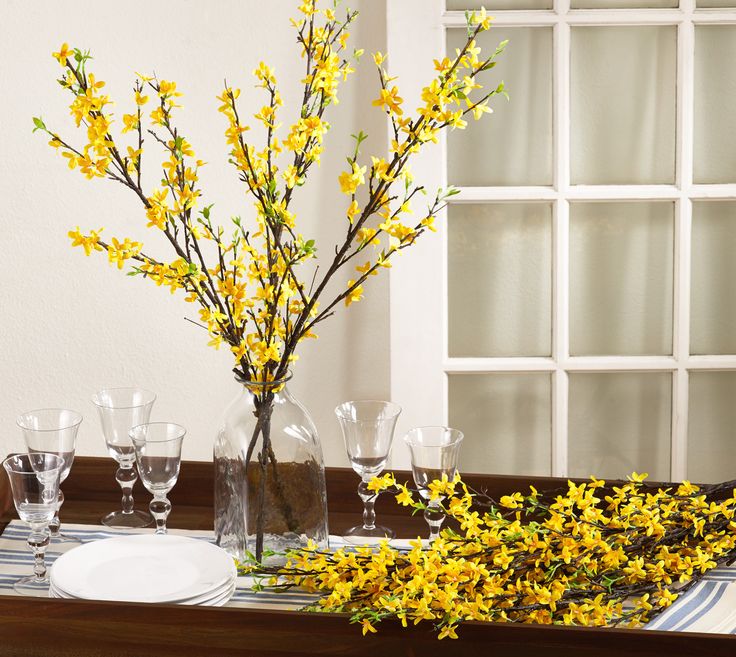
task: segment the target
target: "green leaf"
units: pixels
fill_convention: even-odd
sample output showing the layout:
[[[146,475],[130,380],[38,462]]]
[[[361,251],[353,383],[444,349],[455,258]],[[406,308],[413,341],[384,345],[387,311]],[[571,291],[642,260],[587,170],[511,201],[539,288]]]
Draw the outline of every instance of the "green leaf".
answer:
[[[507,39],[499,43],[492,57],[494,57],[502,53],[510,41]]]
[[[48,131],[43,120],[39,117],[33,117],[33,121],[35,128],[34,126],[33,133],[34,133],[38,130]]]
[[[210,205],[204,207],[201,211],[201,213],[206,220],[209,220],[210,216],[210,211],[214,204],[210,204]]]

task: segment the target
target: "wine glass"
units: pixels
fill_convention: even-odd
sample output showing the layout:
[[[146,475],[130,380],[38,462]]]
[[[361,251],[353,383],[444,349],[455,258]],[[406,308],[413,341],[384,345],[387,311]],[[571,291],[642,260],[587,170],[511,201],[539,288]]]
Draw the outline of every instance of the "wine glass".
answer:
[[[100,522],[109,527],[132,528],[141,528],[150,525],[153,519],[149,513],[134,509],[134,500],[132,494],[133,487],[137,479],[135,468],[135,451],[129,434],[132,427],[149,422],[151,410],[156,398],[155,393],[139,388],[130,387],[105,389],[95,394],[91,399],[97,408],[104,436],[110,456],[116,460],[119,466],[116,473],[116,479],[122,490],[122,510],[109,513]]]
[[[58,505],[59,485],[60,474],[64,466],[62,458],[55,454],[40,452],[35,452],[10,456],[2,464],[8,476],[16,509],[21,520],[28,524],[31,530],[27,539],[28,545],[34,555],[34,565],[33,574],[22,578],[15,582],[14,587],[15,591],[24,595],[48,595],[49,577],[45,562],[45,552],[50,540],[49,525],[56,513]]]
[[[130,437],[134,446],[138,470],[142,481],[147,490],[153,494],[153,498],[149,505],[149,509],[156,522],[156,534],[167,534],[166,521],[171,509],[171,504],[166,495],[175,485],[179,474],[182,444],[187,429],[177,424],[166,422],[154,422],[133,427],[130,432]]]
[[[401,407],[394,403],[383,401],[349,401],[338,406],[335,411],[341,427],[346,449],[353,469],[362,479],[358,487],[358,493],[364,505],[363,524],[349,529],[344,535],[347,541],[354,543],[366,542],[366,539],[395,538],[395,533],[392,529],[376,524],[374,506],[378,494],[368,489],[368,482],[383,471],[391,446],[396,422],[401,411]]]
[[[63,483],[70,471],[74,458],[76,441],[78,430],[83,418],[80,414],[72,410],[62,409],[40,409],[21,414],[17,419],[17,424],[22,430],[26,446],[29,453],[36,453],[40,452],[56,454],[62,459],[62,466],[59,477],[59,484]],[[71,544],[81,544],[80,540],[60,533],[59,511],[64,501],[63,491],[59,490],[56,513],[49,524],[50,537]]]
[[[428,486],[432,481],[441,479],[444,474],[451,480],[456,475],[459,450],[463,437],[463,433],[455,429],[439,426],[427,426],[412,429],[405,435],[404,439],[410,449],[413,477],[420,494],[424,498],[428,505],[424,512],[424,516],[430,528],[430,542],[439,537],[439,532],[445,516],[439,508],[441,497],[431,501]]]

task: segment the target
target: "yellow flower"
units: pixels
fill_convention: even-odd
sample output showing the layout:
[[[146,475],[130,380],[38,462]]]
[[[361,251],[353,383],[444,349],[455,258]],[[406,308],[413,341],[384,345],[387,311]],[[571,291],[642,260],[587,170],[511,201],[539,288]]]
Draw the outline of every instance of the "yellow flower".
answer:
[[[288,188],[293,188],[298,183],[299,179],[296,167],[290,164],[283,173],[283,177],[286,184]]]
[[[351,224],[353,223],[355,216],[359,214],[360,208],[357,201],[353,200],[349,206],[346,214]]]
[[[387,111],[398,116],[402,116],[403,112],[401,106],[403,99],[397,94],[399,93],[398,88],[394,86],[389,90],[385,88],[381,89],[379,98],[372,102],[372,106],[385,107]]]
[[[117,264],[118,269],[122,269],[124,265],[125,261],[137,255],[140,251],[142,247],[141,243],[132,241],[126,237],[122,243],[117,238],[113,237],[111,243],[107,248],[109,262]]]
[[[380,52],[375,52],[373,55],[373,59],[376,66],[381,67],[384,62],[386,58],[386,56]]]
[[[365,184],[365,179],[364,175],[366,171],[366,166],[360,167],[356,163],[353,163],[352,168],[352,172],[344,172],[339,175],[339,182],[341,187],[341,191],[347,195],[351,195],[355,194],[359,186]]]
[[[356,235],[356,239],[360,244],[370,243],[376,245],[380,244],[379,238],[375,237],[378,232],[374,229],[366,227],[361,227],[358,231]]]
[[[404,506],[408,506],[412,505],[414,501],[411,493],[405,485],[399,485],[400,493],[395,496],[398,503]]]
[[[61,66],[67,66],[67,59],[73,54],[73,50],[70,49],[68,43],[63,43],[58,52],[53,53],[52,56],[58,61]]]
[[[353,288],[355,284],[355,280],[348,280],[348,289],[350,289],[345,298],[345,306],[349,306],[353,303],[358,301],[362,298],[363,294],[363,287],[359,285]]]
[[[152,111],[150,115],[151,120],[157,125],[164,125],[165,119],[165,112],[163,108],[159,106]]]
[[[493,18],[489,15],[487,13],[485,8],[482,6],[480,12],[473,12],[470,18],[470,23],[474,25],[480,25],[482,31],[490,29]]]
[[[103,229],[101,228],[97,231],[90,231],[89,236],[82,235],[77,225],[76,229],[68,232],[68,236],[72,239],[72,246],[82,246],[85,252],[85,255],[89,256],[93,250],[102,251],[103,247],[99,243],[100,238],[99,234]]]
[[[368,490],[372,491],[377,493],[396,485],[395,479],[393,473],[387,473],[380,477],[373,477],[367,485]]]
[[[458,637],[456,630],[456,625],[450,624],[445,624],[442,628],[438,636],[440,640],[448,637],[452,639],[457,639]]]
[[[149,98],[148,96],[143,96],[139,91],[135,91],[135,99],[136,105],[140,107],[147,103]]]
[[[368,619],[364,619],[361,621],[362,629],[362,633],[364,636],[369,632],[374,633],[378,632]]]
[[[473,107],[472,112],[475,120],[479,120],[485,113],[493,113],[492,108],[488,107],[486,103],[485,102],[477,104]]]
[[[180,96],[181,94],[176,91],[176,82],[164,80],[159,81],[159,88],[158,92],[160,96],[166,97],[175,96]]]
[[[123,133],[138,129],[139,125],[138,118],[137,114],[123,114],[123,120],[124,126],[122,130]]]

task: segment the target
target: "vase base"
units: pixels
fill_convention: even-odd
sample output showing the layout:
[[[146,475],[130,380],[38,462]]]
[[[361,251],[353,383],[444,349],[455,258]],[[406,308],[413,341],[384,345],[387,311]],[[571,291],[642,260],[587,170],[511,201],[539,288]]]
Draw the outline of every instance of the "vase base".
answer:
[[[108,527],[115,528],[143,528],[153,524],[153,518],[149,513],[139,510],[135,510],[130,513],[124,513],[120,511],[111,512],[101,519],[102,524]]]
[[[391,529],[384,526],[377,525],[371,529],[360,526],[356,526],[346,531],[343,535],[343,539],[350,544],[359,545],[378,545],[381,541],[395,539],[395,532]]]

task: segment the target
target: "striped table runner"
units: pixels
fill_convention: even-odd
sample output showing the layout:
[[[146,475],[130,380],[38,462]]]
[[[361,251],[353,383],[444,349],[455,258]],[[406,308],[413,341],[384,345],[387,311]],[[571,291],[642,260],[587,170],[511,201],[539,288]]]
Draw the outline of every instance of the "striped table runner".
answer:
[[[647,630],[660,630],[736,634],[736,566],[721,567],[708,573],[705,578],[679,599],[668,609],[646,626]],[[26,525],[14,519],[0,536],[0,595],[16,595],[12,584],[21,577],[31,573],[33,560],[26,543],[28,529]],[[273,593],[263,591],[256,593],[251,590],[252,578],[239,576],[234,596],[227,606],[245,608],[296,610],[316,601],[317,596],[297,591]],[[84,541],[98,540],[133,533],[148,533],[151,529],[137,530],[112,530],[100,526],[63,524],[64,533]],[[187,536],[210,541],[214,539],[212,531],[170,530],[172,534]],[[56,557],[74,546],[65,546],[52,542],[47,553],[47,564],[52,564]],[[333,549],[341,547],[345,544],[340,537],[330,536],[330,544]],[[398,547],[407,547],[406,541],[395,541]]]
[[[29,530],[26,525],[18,520],[12,520],[0,537],[0,595],[17,595],[12,586],[20,577],[31,574],[33,566],[33,557],[26,543]],[[302,592],[271,593],[264,591],[256,593],[251,590],[253,582],[251,577],[239,577],[234,595],[226,606],[248,608],[288,610],[296,610],[315,601],[317,596]],[[101,526],[73,524],[63,523],[62,528],[63,533],[86,542],[135,533],[151,533],[152,529],[132,530],[114,530]],[[47,552],[46,564],[51,566],[56,558],[76,545],[62,544],[52,541]],[[186,536],[209,541],[213,540],[213,531],[177,530],[169,530],[171,534]],[[340,541],[335,536],[331,540]]]

